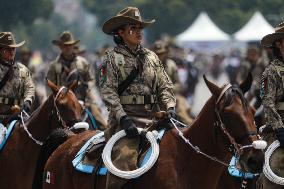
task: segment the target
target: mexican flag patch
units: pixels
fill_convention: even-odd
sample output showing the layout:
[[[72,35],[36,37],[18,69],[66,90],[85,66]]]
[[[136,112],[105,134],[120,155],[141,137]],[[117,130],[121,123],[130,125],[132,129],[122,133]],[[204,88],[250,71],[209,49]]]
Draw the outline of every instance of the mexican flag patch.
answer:
[[[43,174],[43,181],[44,183],[53,184],[55,183],[55,177],[53,173],[49,171],[45,172]]]
[[[100,84],[102,84],[106,81],[107,77],[107,69],[106,64],[102,64],[100,68],[100,75],[99,73],[100,79]]]

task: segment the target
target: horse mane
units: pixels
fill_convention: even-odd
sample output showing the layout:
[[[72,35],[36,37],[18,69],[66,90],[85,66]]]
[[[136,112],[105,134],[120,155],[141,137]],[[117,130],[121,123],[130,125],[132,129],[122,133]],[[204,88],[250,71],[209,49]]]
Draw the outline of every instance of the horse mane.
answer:
[[[212,95],[206,102],[196,118],[191,125],[183,130],[185,133],[192,129],[192,128],[197,126],[201,124],[197,124],[199,123],[203,123],[205,121],[203,117],[207,117],[212,116],[214,120],[212,123],[212,125],[213,125],[216,118],[215,115],[215,107],[216,99],[219,98]],[[240,98],[242,103],[245,108],[246,112],[248,109],[248,103],[246,99],[243,94],[242,90],[236,85],[232,85],[224,94],[224,104],[225,106],[229,106],[232,102],[233,99],[237,94]]]

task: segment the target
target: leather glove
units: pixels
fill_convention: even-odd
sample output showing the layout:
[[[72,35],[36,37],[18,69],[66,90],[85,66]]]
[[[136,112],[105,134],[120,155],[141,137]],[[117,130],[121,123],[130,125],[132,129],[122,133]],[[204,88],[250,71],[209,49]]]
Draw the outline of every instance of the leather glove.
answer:
[[[126,136],[129,138],[134,138],[139,136],[138,130],[134,122],[126,115],[122,117],[120,121],[120,125],[121,124],[123,128],[126,133]]]
[[[25,101],[21,109],[21,111],[25,110],[23,111],[28,112],[31,110],[31,102],[27,100],[28,101]]]
[[[280,129],[276,129],[275,132],[276,137],[280,143],[280,147],[282,147],[283,149],[284,145],[284,128],[278,128]]]
[[[169,119],[174,118],[172,119],[177,119],[177,114],[176,116],[175,108],[174,107],[170,107],[167,111],[167,115]]]

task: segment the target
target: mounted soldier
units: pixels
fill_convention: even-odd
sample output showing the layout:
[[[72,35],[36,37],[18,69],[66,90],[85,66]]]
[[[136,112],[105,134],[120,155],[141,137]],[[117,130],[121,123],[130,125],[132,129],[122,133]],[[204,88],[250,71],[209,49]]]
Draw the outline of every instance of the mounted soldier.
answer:
[[[75,40],[71,32],[69,31],[65,31],[60,35],[59,39],[54,40],[51,42],[59,48],[61,52],[59,56],[55,60],[51,62],[47,75],[47,79],[53,82],[58,86],[64,86],[68,85],[68,79],[74,72],[78,72],[81,77],[82,75],[83,80],[80,84],[86,84],[87,87],[85,89],[86,96],[84,96],[84,99],[79,99],[84,101],[86,107],[90,109],[95,118],[97,123],[98,123],[99,129],[103,130],[106,129],[106,124],[100,112],[98,105],[96,104],[94,95],[92,90],[95,85],[95,74],[92,65],[84,58],[78,55],[74,49],[75,45],[79,43],[80,40]],[[77,98],[78,98],[78,94],[76,94]]]
[[[173,85],[157,55],[153,52],[147,49],[142,47],[141,43],[143,38],[142,30],[146,27],[154,23],[155,20],[147,21],[142,20],[139,9],[135,7],[127,7],[119,12],[118,14],[105,22],[102,29],[104,33],[112,36],[117,46],[113,49],[106,52],[101,70],[100,81],[100,87],[103,99],[109,111],[108,123],[110,127],[105,133],[107,139],[114,134],[121,130],[125,131],[127,137],[123,138],[114,146],[112,155],[113,163],[118,168],[127,171],[137,169],[138,150],[141,139],[138,133],[137,127],[146,127],[146,122],[150,120],[152,115],[160,109],[167,111],[169,117],[176,117],[175,108],[176,104],[173,89]],[[117,189],[122,187],[128,181],[108,173],[106,187],[108,189]]]
[[[263,37],[261,41],[261,45],[265,47],[271,48],[273,52],[274,58],[266,68],[262,75],[261,81],[260,92],[260,97],[261,97],[265,115],[266,125],[262,132],[263,138],[267,141],[270,146],[273,141],[279,140],[279,144],[280,150],[275,151],[275,153],[271,154],[269,163],[272,170],[276,173],[278,177],[282,177],[282,182],[284,176],[283,161],[284,155],[283,151],[284,145],[284,103],[283,99],[284,91],[284,21],[276,26],[275,33],[269,34]],[[263,173],[258,181],[258,189],[270,189],[283,188],[283,186],[275,184],[273,180],[277,180],[273,176],[267,177]],[[265,164],[264,169],[264,173],[265,171],[267,166]]]
[[[2,130],[4,130],[1,122],[7,119],[14,113],[13,110],[20,109],[29,112],[34,101],[35,95],[35,86],[32,79],[29,69],[24,65],[20,63],[15,61],[16,48],[22,46],[26,41],[19,42],[21,43],[16,43],[13,34],[10,32],[1,32],[0,35],[0,128],[2,125]]]

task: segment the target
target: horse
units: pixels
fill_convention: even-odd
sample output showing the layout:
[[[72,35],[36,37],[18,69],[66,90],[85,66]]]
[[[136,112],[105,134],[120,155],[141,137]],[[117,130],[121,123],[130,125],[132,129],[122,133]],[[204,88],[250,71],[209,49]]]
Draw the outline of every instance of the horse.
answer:
[[[30,117],[25,124],[24,122],[15,125],[4,147],[0,153],[0,189],[30,189],[31,187],[36,165],[42,142],[54,129],[62,127],[69,127],[80,120],[82,108],[74,94],[72,91],[76,85],[75,81],[69,88],[63,87],[60,88],[50,81],[47,81],[47,84],[52,91],[52,94],[47,99]]]
[[[160,142],[160,153],[157,161],[153,167],[147,172],[138,178],[130,180],[123,188],[140,189],[144,188],[155,189],[213,189],[217,187],[218,181],[223,171],[228,165],[227,163],[231,155],[236,153],[239,157],[239,162],[243,171],[257,172],[261,171],[264,160],[264,155],[262,150],[251,148],[241,148],[241,146],[249,145],[254,141],[259,139],[257,133],[253,118],[255,111],[247,102],[243,94],[248,91],[251,85],[251,77],[249,77],[238,86],[234,85],[228,85],[220,87],[211,82],[204,75],[204,80],[212,95],[206,103],[198,116],[194,121],[190,127],[184,128],[181,132],[183,137],[174,129],[167,131]],[[44,165],[44,172],[48,172],[52,177],[52,182],[47,182],[43,179],[42,186],[45,189],[89,189],[94,188],[94,180],[93,175],[80,172],[74,169],[71,162],[74,158],[79,150],[89,138],[96,133],[93,131],[86,131],[68,139],[55,150]],[[98,189],[105,188],[105,177],[98,177],[95,188]],[[188,144],[188,142],[199,147],[191,148]]]

